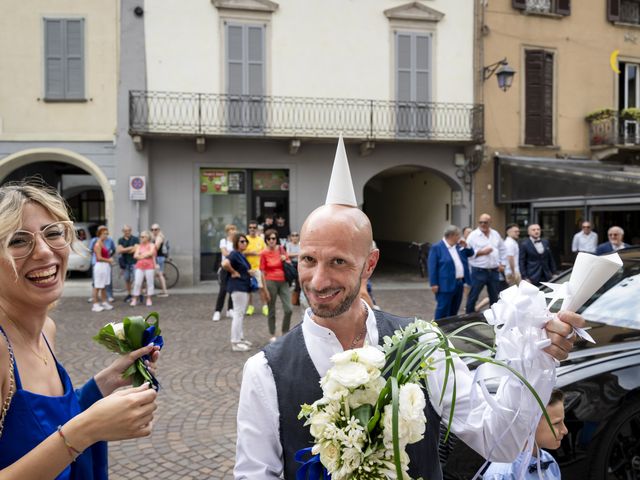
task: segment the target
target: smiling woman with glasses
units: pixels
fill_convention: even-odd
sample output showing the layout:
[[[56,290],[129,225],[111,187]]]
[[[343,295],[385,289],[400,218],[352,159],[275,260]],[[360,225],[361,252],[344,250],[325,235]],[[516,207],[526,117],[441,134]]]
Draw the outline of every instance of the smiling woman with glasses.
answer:
[[[148,385],[112,392],[128,384],[121,375],[142,355],[151,355],[150,369],[154,370],[158,356],[157,347],[146,347],[119,358],[92,378],[80,389],[75,392],[68,375],[54,355],[56,326],[49,316],[52,307],[60,298],[63,291],[69,253],[75,240],[75,231],[69,218],[64,200],[50,187],[19,182],[0,187],[0,326],[0,478],[43,478],[73,480],[102,480],[107,478],[107,449],[97,442],[135,438],[150,435],[156,394]]]

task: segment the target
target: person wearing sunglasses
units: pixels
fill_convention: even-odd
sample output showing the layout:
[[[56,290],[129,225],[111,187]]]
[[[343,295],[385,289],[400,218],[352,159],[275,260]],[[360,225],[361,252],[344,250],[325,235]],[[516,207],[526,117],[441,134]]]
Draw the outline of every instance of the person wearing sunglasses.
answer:
[[[260,266],[266,291],[265,295],[268,301],[268,326],[271,337],[270,342],[276,341],[276,299],[278,296],[281,300],[283,308],[282,334],[288,333],[292,314],[291,300],[291,296],[288,283],[286,282],[283,262],[291,262],[285,250],[279,243],[278,235],[276,229],[270,229],[265,232],[265,240],[268,247],[261,253]]]
[[[149,367],[154,372],[159,355],[158,347],[148,346],[119,357],[106,368],[98,373],[79,390],[75,390],[67,373],[54,354],[56,350],[56,326],[49,314],[56,311],[51,308],[62,296],[71,246],[75,239],[75,230],[69,218],[65,203],[55,190],[43,185],[33,185],[20,182],[0,186],[0,315],[0,478],[18,479],[103,480],[108,479],[106,441],[130,439],[150,435],[157,393],[146,384],[135,388],[118,389],[131,383],[121,376],[140,356],[151,355]]]
[[[248,245],[248,237],[243,233],[236,233],[233,240],[233,249],[222,262],[222,268],[230,274],[225,287],[231,296],[234,305],[231,328],[231,350],[234,352],[245,352],[251,349],[252,343],[244,339],[243,328],[243,324],[246,310],[251,290],[251,276],[250,272],[251,268],[250,264],[244,253]]]
[[[260,270],[260,257],[261,253],[266,247],[265,241],[259,233],[257,220],[250,220],[248,224],[248,233],[247,238],[248,244],[244,254],[251,265],[251,269],[257,280],[260,287],[260,296],[262,303],[262,307],[261,312],[264,316],[268,316],[267,299],[265,295],[266,289],[262,288],[263,281]],[[255,312],[255,308],[253,304],[253,297],[250,293],[246,314],[251,316]]]

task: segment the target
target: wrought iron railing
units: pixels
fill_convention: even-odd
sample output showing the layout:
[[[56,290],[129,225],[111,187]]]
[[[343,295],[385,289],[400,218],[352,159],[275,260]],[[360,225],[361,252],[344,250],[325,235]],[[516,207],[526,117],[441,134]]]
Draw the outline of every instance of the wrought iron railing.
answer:
[[[547,13],[551,12],[552,6],[552,0],[526,0],[526,10],[530,12],[541,13]]]
[[[130,133],[139,135],[162,134],[208,136],[258,136],[303,138],[334,137],[341,133],[346,137],[374,140],[390,139],[407,140],[483,142],[483,105],[448,103],[395,102],[379,100],[235,95],[147,91],[130,91]]]
[[[619,112],[615,112],[611,115],[600,119],[588,120],[589,130],[590,146],[604,146],[623,145],[640,146],[640,123],[636,120],[625,118],[621,118]]]

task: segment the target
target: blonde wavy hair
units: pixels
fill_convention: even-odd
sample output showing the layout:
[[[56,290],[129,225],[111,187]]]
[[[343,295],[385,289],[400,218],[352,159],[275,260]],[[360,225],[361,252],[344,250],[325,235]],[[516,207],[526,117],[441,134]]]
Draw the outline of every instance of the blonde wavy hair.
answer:
[[[7,253],[9,243],[14,232],[20,229],[25,205],[33,203],[42,207],[57,221],[69,221],[70,217],[66,203],[56,190],[47,185],[30,181],[13,182],[0,186],[0,256],[6,259],[15,267],[15,263],[11,255]],[[76,229],[72,229],[72,249],[76,238]]]

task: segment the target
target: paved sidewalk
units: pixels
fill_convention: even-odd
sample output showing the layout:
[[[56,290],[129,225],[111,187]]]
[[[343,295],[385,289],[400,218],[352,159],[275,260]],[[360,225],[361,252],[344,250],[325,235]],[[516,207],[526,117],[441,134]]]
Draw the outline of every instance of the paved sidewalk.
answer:
[[[108,363],[111,355],[90,339],[108,321],[119,321],[124,315],[143,314],[152,309],[159,312],[166,345],[162,355],[159,377],[162,386],[153,434],[149,438],[110,443],[110,465],[111,479],[232,479],[236,435],[235,420],[243,362],[269,339],[265,316],[255,315],[245,318],[245,334],[257,347],[250,353],[232,353],[229,345],[230,319],[212,323],[211,318],[217,283],[208,282],[193,289],[172,289],[170,297],[154,299],[154,306],[132,308],[122,302],[122,294],[115,302],[116,309],[110,312],[92,313],[86,299],[89,293],[87,280],[71,279],[64,297],[51,313],[58,326],[58,342],[59,356],[77,386]],[[396,314],[430,318],[434,310],[433,296],[424,280],[398,278],[396,283],[391,279],[382,279],[374,285],[374,295],[382,308]],[[294,307],[294,322],[301,320],[301,307]]]

